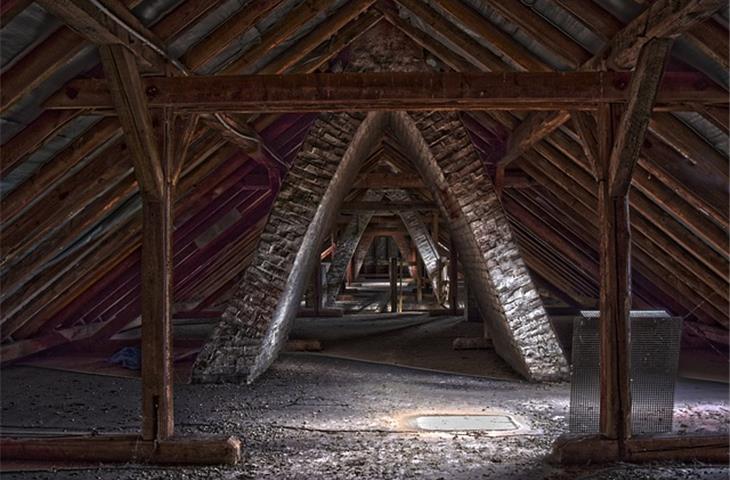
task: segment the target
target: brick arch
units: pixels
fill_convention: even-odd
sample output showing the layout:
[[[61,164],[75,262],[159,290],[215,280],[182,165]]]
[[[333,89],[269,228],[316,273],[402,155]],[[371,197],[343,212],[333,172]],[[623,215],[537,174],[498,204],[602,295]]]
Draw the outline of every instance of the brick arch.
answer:
[[[280,350],[299,307],[299,302],[313,270],[318,249],[334,221],[335,217],[363,162],[368,156],[381,136],[388,115],[383,113],[357,114],[321,114],[311,128],[281,187],[254,255],[211,338],[202,349],[193,367],[193,382],[252,382],[270,366]]]
[[[492,183],[457,113],[449,112],[415,113],[396,112],[390,115],[390,127],[432,192],[448,222],[463,266],[468,286],[474,293],[498,354],[527,379],[539,381],[564,379],[568,372],[568,366],[536,288],[522,259],[517,244],[512,235],[511,228]]]

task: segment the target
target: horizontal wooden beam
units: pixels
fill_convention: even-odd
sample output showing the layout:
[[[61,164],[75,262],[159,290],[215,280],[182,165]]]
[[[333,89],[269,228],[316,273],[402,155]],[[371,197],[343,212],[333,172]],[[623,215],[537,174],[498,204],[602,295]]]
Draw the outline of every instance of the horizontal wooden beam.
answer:
[[[509,110],[591,110],[601,103],[627,103],[629,96],[630,72],[570,72],[432,73],[389,72],[364,74],[358,73],[324,74],[209,76],[189,77],[146,77],[143,88],[150,107],[166,107],[201,112],[220,111],[253,113],[260,112],[377,111],[421,110],[473,110],[486,109]],[[728,105],[728,92],[705,81],[703,76],[694,73],[674,72],[665,75],[657,97],[657,109],[689,109],[689,104]],[[69,86],[49,99],[44,106],[54,109],[86,109],[109,110],[113,104],[107,81],[103,79],[84,79],[71,82]]]
[[[345,202],[341,208],[341,212],[396,212],[413,211],[436,210],[437,206],[433,203],[429,202],[386,202],[364,201],[358,202]]]
[[[99,435],[91,437],[21,438],[0,438],[0,448],[3,453],[3,462],[20,461],[60,461],[105,463],[109,462],[122,463],[149,463],[171,465],[218,465],[223,464],[234,465],[240,460],[241,450],[240,441],[233,437],[221,438],[191,437],[185,438],[179,437],[163,440],[146,440],[134,435]]]
[[[415,175],[403,175],[383,174],[371,173],[373,174],[364,175],[357,179],[355,183],[355,188],[426,188],[426,186],[421,178]]]
[[[684,435],[668,434],[637,436],[626,440],[626,451],[624,457],[620,456],[617,441],[596,435],[563,435],[555,441],[549,460],[553,463],[578,465],[610,463],[624,461],[635,463],[665,461],[686,462],[697,461],[705,463],[726,464],[728,456],[728,437],[724,434],[688,434]]]

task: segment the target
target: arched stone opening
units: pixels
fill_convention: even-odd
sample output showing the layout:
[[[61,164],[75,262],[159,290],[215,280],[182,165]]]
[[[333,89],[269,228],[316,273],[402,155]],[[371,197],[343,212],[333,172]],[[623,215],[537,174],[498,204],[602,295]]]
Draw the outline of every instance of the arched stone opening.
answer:
[[[317,248],[321,245],[364,158],[387,124],[430,189],[449,225],[469,287],[473,291],[498,354],[526,379],[540,381],[566,378],[568,367],[539,295],[524,264],[495,190],[457,114],[442,112],[412,114],[398,113],[371,113],[356,127],[359,118],[348,114],[325,115],[316,122],[281,189],[253,261],[214,334],[197,359],[193,375],[194,381],[253,381],[270,366],[285,341],[304,289],[311,275]],[[353,139],[347,144],[343,139]]]
[[[345,228],[341,235],[329,270],[327,274],[327,284],[326,305],[332,305],[340,291],[348,264],[354,259],[355,268],[353,274],[357,275],[363,264],[364,256],[373,240],[372,236],[368,237],[366,231],[372,217],[369,213],[355,216]],[[434,292],[438,291],[436,284],[439,273],[439,254],[435,243],[426,225],[416,212],[410,211],[403,211],[398,214],[405,229],[413,241],[419,256],[423,261],[428,278],[434,288]],[[363,197],[365,201],[378,201],[384,197],[394,202],[406,202],[412,199],[410,194],[402,189],[389,189],[385,190],[368,190]],[[405,246],[398,244],[404,258],[409,258]],[[414,279],[416,275],[415,267],[411,267],[411,272]],[[359,249],[361,256],[356,255],[360,246],[368,247]]]

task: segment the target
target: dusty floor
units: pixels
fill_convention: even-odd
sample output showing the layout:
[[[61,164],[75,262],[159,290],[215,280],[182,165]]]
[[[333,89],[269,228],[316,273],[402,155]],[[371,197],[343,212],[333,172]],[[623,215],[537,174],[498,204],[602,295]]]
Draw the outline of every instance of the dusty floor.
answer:
[[[300,354],[285,354],[256,385],[176,385],[176,421],[181,434],[235,434],[244,441],[244,460],[236,467],[169,469],[120,466],[50,472],[5,473],[3,479],[213,479],[284,478],[319,479],[484,478],[507,479],[575,478],[608,479],[727,479],[728,468],[701,466],[621,466],[562,471],[543,462],[554,437],[565,430],[569,385],[537,385],[458,376]],[[5,433],[20,426],[61,432],[93,429],[106,432],[133,431],[139,424],[139,384],[136,380],[18,367],[2,370],[2,426]],[[417,433],[402,420],[408,414],[437,412],[502,412],[513,416],[526,430],[522,435],[491,437],[479,433],[459,434]],[[682,430],[705,428],[726,430],[730,424],[727,385],[682,380],[677,393],[677,427]]]

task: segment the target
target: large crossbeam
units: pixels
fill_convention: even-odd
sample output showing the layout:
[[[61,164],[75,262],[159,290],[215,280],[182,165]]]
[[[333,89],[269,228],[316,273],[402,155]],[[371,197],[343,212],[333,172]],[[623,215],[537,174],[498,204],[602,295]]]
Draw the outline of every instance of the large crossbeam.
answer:
[[[563,72],[437,73],[388,72],[363,74],[359,73],[279,75],[208,76],[171,78],[145,77],[143,87],[149,107],[165,107],[200,112],[269,112],[467,110],[493,109],[502,110],[592,110],[602,103],[627,103],[629,96],[630,72]],[[659,110],[693,110],[692,105],[728,105],[727,91],[705,81],[701,75],[684,72],[666,74],[659,90],[655,108]],[[46,108],[61,109],[92,109],[112,112],[113,104],[107,81],[103,79],[75,80],[63,91],[46,101]]]

